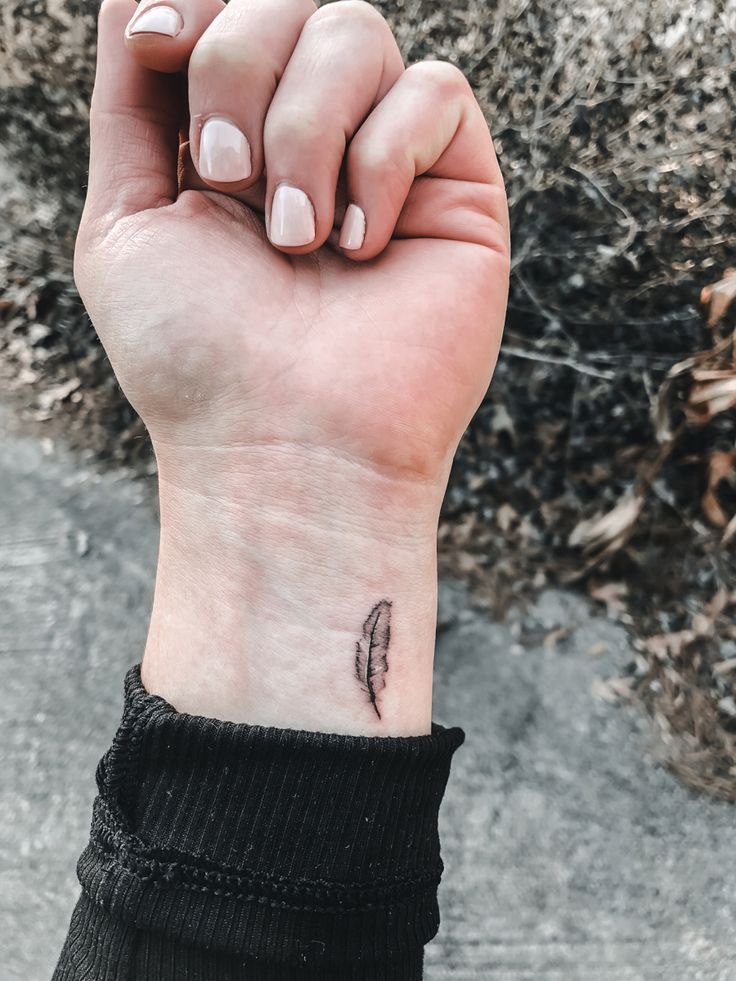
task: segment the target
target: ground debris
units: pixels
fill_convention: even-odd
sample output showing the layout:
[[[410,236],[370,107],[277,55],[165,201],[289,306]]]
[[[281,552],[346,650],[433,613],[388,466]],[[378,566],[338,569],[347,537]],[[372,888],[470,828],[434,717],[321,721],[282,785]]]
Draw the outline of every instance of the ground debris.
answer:
[[[729,308],[736,297],[736,268],[728,268],[718,282],[704,287],[701,293],[701,303],[708,308],[708,326],[712,328],[717,327],[726,314]]]
[[[634,691],[634,678],[617,677],[606,679],[595,679],[591,686],[591,694],[596,698],[614,704],[632,699]]]
[[[487,114],[509,191],[514,255],[506,337],[493,386],[460,445],[444,507],[440,532],[440,570],[473,583],[479,601],[502,616],[509,605],[552,582],[576,582],[643,639],[695,632],[679,654],[643,649],[652,673],[639,692],[667,742],[668,763],[691,785],[736,800],[736,755],[732,719],[717,708],[735,675],[712,669],[732,659],[733,627],[725,613],[714,616],[708,633],[697,628],[713,597],[736,581],[736,491],[726,459],[733,453],[736,412],[734,329],[736,164],[732,128],[736,107],[733,30],[719,3],[676,4],[663,0],[638,5],[619,0],[592,3],[464,0],[453,4],[375,0],[393,23],[407,63],[430,57],[450,60],[464,69]],[[0,365],[8,392],[54,436],[56,427],[72,445],[94,446],[102,463],[125,464],[146,475],[154,464],[145,430],[122,396],[72,284],[72,250],[87,177],[86,112],[94,67],[96,0],[8,0],[2,72],[0,191],[4,213],[0,228]]]

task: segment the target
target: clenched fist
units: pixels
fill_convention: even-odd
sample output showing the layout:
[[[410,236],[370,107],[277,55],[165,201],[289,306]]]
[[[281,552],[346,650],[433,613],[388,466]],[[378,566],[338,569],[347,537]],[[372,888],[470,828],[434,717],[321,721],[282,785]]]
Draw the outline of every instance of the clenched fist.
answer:
[[[428,732],[435,603],[434,556],[437,517],[457,442],[487,390],[501,337],[509,264],[508,223],[503,185],[485,118],[462,74],[450,64],[428,61],[406,68],[386,20],[363,0],[342,0],[317,8],[311,0],[143,0],[105,0],[101,8],[97,76],[92,105],[89,190],[74,261],[78,286],[123,389],[149,429],[159,463],[162,533],[156,600],[144,666],[144,682],[183,708],[246,721],[279,723],[283,707],[301,699],[294,725],[347,731]],[[391,650],[381,722],[361,701],[349,670],[341,674],[369,611],[381,600],[392,604]],[[326,721],[324,700],[309,707],[306,691],[321,691],[334,710]]]

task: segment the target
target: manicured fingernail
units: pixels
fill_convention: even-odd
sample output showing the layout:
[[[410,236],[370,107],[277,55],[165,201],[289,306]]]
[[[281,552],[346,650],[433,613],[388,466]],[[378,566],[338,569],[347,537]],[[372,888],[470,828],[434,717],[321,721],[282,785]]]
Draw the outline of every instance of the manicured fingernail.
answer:
[[[341,248],[347,250],[357,250],[361,248],[365,239],[366,223],[366,219],[364,211],[357,204],[350,204],[347,209],[343,221],[339,242]]]
[[[250,146],[247,139],[240,129],[226,119],[219,117],[210,117],[204,124],[200,136],[199,161],[198,171],[202,178],[209,181],[228,183],[246,180],[251,174],[252,170]]]
[[[165,6],[156,6],[147,9],[134,16],[127,28],[128,35],[134,35],[142,33],[153,33],[172,37],[177,35],[183,29],[183,21],[178,11],[171,7]]]
[[[306,245],[313,241],[316,235],[314,210],[308,197],[301,189],[286,184],[282,184],[277,187],[272,203],[269,227],[269,236],[272,243],[279,246],[294,247]]]

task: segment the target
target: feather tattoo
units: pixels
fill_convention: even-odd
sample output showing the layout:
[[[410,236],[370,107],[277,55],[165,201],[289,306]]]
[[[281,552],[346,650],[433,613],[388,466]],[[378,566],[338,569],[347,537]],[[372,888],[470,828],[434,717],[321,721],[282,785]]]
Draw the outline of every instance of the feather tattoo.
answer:
[[[382,719],[377,700],[378,693],[386,686],[386,674],[388,670],[388,661],[387,656],[390,639],[391,601],[382,600],[374,606],[364,623],[361,638],[356,644],[355,668],[357,677],[363,689],[367,694],[377,716]]]

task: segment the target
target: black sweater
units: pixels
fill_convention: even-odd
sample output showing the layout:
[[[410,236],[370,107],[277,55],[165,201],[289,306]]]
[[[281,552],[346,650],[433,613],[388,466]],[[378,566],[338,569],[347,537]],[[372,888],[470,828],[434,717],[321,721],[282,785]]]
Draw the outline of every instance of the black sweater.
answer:
[[[227,723],[181,713],[143,688],[137,666],[126,675],[124,716],[113,743],[99,764],[90,842],[77,864],[82,890],[53,981],[417,981],[422,978],[423,948],[439,929],[437,889],[442,871],[438,833],[438,812],[449,774],[451,756],[464,740],[463,730],[432,724],[432,735],[411,737],[348,736]]]

